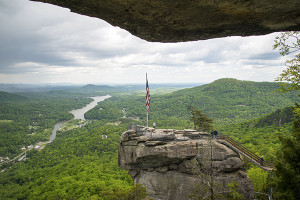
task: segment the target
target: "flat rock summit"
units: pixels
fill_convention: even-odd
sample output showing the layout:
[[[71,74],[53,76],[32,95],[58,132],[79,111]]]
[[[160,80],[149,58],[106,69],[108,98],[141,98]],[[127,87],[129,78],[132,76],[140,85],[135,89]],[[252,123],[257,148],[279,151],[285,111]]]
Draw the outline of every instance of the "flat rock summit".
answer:
[[[207,196],[211,195],[212,189],[214,194],[226,195],[228,192],[228,183],[237,183],[238,187],[238,192],[244,196],[244,199],[254,199],[254,190],[252,182],[247,175],[241,168],[244,164],[241,159],[238,153],[213,139],[210,134],[193,130],[154,129],[138,126],[136,129],[127,131],[122,134],[119,147],[119,166],[124,169],[129,171],[129,173],[133,179],[135,184],[139,183],[145,185],[149,197],[158,200],[177,200],[188,199],[190,194],[195,194],[203,196]]]
[[[300,31],[300,0],[200,0],[125,0],[86,0],[82,1],[78,0],[30,0],[48,3],[67,8],[76,13],[105,20],[113,26],[117,26],[144,40],[155,42],[179,42],[200,40],[230,36],[239,36],[262,35],[274,32],[283,31]]]

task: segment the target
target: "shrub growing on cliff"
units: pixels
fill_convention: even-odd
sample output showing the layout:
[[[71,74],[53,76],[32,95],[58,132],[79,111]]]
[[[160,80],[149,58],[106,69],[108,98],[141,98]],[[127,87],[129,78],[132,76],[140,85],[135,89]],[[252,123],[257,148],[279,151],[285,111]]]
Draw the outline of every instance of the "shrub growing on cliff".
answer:
[[[188,109],[190,110],[191,114],[191,121],[193,121],[194,125],[194,129],[198,130],[199,131],[207,131],[209,132],[212,128],[213,130],[213,120],[209,118],[201,111],[196,109],[192,106],[189,106]]]
[[[233,183],[228,183],[227,186],[229,191],[227,195],[227,198],[231,200],[243,200],[243,195],[238,192],[238,183],[236,182],[231,182]]]

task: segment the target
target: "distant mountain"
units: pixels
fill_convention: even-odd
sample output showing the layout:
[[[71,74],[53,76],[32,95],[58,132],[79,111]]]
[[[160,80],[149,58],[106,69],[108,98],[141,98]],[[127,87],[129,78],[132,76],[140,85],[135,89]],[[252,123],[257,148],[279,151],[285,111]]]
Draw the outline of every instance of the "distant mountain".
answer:
[[[292,106],[297,102],[299,102],[298,91],[282,93],[275,92],[275,90],[279,88],[279,83],[271,82],[262,82],[244,81],[228,78],[217,80],[209,84],[180,90],[168,94],[160,95],[151,95],[150,115],[152,119],[157,121],[172,116],[183,119],[189,119],[190,115],[188,108],[191,105],[207,114],[209,117],[213,118],[216,124],[225,123],[240,122],[257,118],[285,107]],[[112,101],[118,102],[119,109],[126,108],[128,116],[135,116],[144,118],[144,102],[145,96],[135,97],[132,96],[127,99],[109,99]]]
[[[279,88],[279,84],[274,82],[263,82],[243,81],[226,78],[217,80],[209,84],[188,89],[185,89],[174,92],[168,96],[162,96],[161,99],[167,98],[168,100],[167,104],[177,106],[173,108],[178,112],[184,106],[192,105],[206,113],[213,118],[217,119],[224,118],[230,121],[241,121],[256,118],[274,111],[281,108],[294,105],[295,102],[299,102],[299,92],[297,91],[281,93],[274,91]]]
[[[0,91],[0,103],[10,103],[15,102],[13,103],[18,102],[23,102],[29,99],[26,98],[26,97],[19,95],[6,92]]]
[[[105,85],[98,85],[88,84],[82,87],[81,88],[81,89],[88,90],[110,90],[114,89],[113,87]]]
[[[45,92],[53,90],[69,90],[74,88],[78,88],[80,86],[74,85],[62,85],[48,84],[50,85],[44,84],[0,84],[0,91],[2,91],[11,93],[15,93],[34,92]]]

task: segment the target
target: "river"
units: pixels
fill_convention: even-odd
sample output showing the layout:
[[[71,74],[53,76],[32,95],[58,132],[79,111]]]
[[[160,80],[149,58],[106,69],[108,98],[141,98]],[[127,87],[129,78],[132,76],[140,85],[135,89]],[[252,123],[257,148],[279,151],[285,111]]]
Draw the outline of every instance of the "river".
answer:
[[[103,96],[91,97],[90,98],[94,99],[94,101],[82,108],[73,110],[69,112],[72,113],[74,115],[74,119],[80,119],[85,120],[84,115],[87,111],[93,108],[98,104],[96,103],[103,101],[108,98],[112,96],[109,95],[105,95],[107,96]]]
[[[65,122],[60,122],[56,123],[53,130],[51,135],[49,139],[49,143],[50,143],[55,139],[57,130],[59,130],[64,123]]]
[[[91,98],[95,101],[93,101],[84,107],[79,109],[71,110],[70,113],[72,113],[74,115],[74,119],[80,119],[85,120],[84,115],[87,111],[95,107],[98,103],[99,102],[104,101],[106,99],[112,97],[109,95],[105,95],[107,96],[88,97]],[[57,130],[59,130],[65,122],[63,121],[64,122],[59,122],[55,124],[54,128],[51,135],[49,139],[49,143],[50,143],[55,139]]]

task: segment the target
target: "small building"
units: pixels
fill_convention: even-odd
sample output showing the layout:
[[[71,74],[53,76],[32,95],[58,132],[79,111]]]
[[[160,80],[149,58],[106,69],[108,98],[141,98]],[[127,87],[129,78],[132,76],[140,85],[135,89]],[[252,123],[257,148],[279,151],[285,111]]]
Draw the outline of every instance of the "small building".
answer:
[[[107,135],[102,135],[102,139],[107,139]]]
[[[27,150],[26,149],[26,147],[24,146],[20,149],[23,151]]]
[[[41,146],[37,145],[33,148],[36,150],[40,150],[41,148]]]
[[[24,155],[18,159],[19,162],[26,159],[26,152],[25,155]]]
[[[130,119],[134,119],[132,120],[139,121],[140,120],[139,117],[127,117]]]

